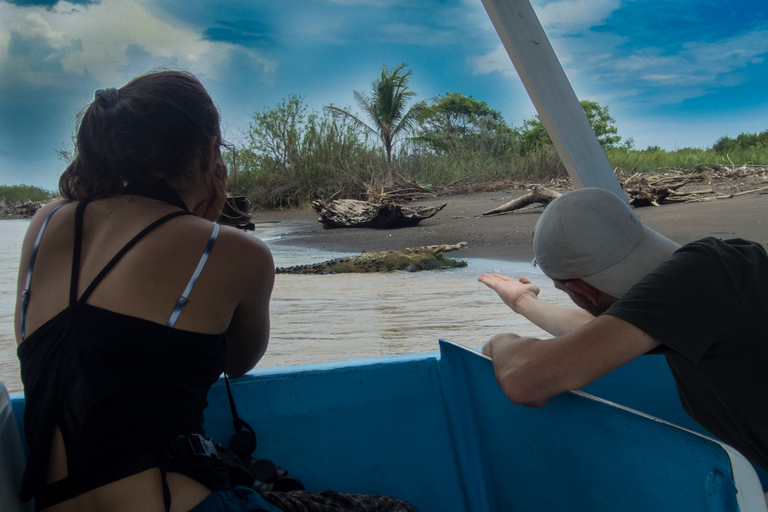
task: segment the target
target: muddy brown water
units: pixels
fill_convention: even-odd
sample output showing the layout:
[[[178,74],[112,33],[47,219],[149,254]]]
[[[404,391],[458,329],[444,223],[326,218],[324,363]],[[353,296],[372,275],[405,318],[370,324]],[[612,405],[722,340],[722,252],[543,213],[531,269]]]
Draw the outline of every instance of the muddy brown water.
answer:
[[[481,273],[501,273],[512,276],[524,275],[542,287],[541,298],[562,305],[569,304],[568,297],[556,289],[530,262],[490,260],[471,258],[466,268],[414,273],[314,275],[277,275],[271,306],[271,337],[267,352],[256,368],[271,367],[437,351],[439,338],[449,339],[471,347],[479,347],[494,334],[505,332],[534,336],[548,336],[544,332],[509,310],[492,291],[476,281]],[[11,391],[22,391],[13,328],[13,316],[20,248],[29,220],[0,220],[0,381]],[[291,233],[296,224],[279,222],[259,224],[254,233],[271,248],[276,266],[288,266],[326,261],[349,253],[331,253],[291,245]]]

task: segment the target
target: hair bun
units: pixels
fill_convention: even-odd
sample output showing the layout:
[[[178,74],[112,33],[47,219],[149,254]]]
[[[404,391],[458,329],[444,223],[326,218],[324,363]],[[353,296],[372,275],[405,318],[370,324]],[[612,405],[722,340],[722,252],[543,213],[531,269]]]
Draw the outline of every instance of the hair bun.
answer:
[[[113,108],[116,104],[119,98],[119,91],[115,88],[108,88],[104,89],[100,89],[95,91],[95,98],[101,98],[104,107],[108,109]]]

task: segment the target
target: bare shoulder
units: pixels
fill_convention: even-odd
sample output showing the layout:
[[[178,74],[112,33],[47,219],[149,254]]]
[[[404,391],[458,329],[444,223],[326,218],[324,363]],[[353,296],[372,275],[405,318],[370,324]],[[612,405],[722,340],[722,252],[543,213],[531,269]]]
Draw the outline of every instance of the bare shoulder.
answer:
[[[61,206],[67,205],[71,201],[64,199],[58,199],[47,203],[44,205],[36,212],[32,218],[31,222],[30,227],[37,225],[41,225],[50,214]]]
[[[68,204],[71,201],[60,199],[48,203],[42,206],[34,215],[27,230],[23,244],[24,248],[31,247],[46,220],[50,214],[61,206]]]
[[[245,231],[235,228],[227,226],[222,226],[219,236],[221,243],[229,249],[237,251],[229,256],[244,258],[250,260],[254,258],[261,260],[265,259],[272,263],[272,257],[271,252],[263,241]]]
[[[72,202],[70,200],[59,198],[43,205],[35,214],[33,218],[41,217],[45,218],[52,211],[59,207]]]
[[[241,280],[253,280],[262,281],[266,279],[273,280],[274,272],[274,265],[272,255],[266,244],[256,237],[249,233],[232,227],[222,226],[212,257],[218,248],[218,257],[223,258],[219,263],[224,263],[230,271],[235,272]],[[255,284],[251,281],[251,285]]]

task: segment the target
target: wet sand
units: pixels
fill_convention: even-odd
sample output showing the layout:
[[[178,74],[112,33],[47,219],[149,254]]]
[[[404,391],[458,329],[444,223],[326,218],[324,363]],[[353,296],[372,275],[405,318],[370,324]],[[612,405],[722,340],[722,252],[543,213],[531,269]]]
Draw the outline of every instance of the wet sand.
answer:
[[[424,245],[468,242],[468,247],[456,253],[455,257],[470,257],[525,261],[533,258],[532,232],[543,208],[537,207],[516,213],[486,217],[480,217],[482,213],[526,193],[518,189],[497,192],[443,197],[418,200],[410,204],[420,206],[433,206],[447,203],[446,207],[431,219],[424,220],[416,227],[388,230],[360,228],[346,229],[323,229],[314,210],[275,210],[253,212],[254,222],[287,221],[294,226],[289,244],[327,251],[356,252],[399,249]],[[635,208],[636,212],[645,224],[678,243],[684,244],[708,236],[720,238],[744,238],[768,245],[768,190],[725,199],[695,203],[665,204],[659,207]]]

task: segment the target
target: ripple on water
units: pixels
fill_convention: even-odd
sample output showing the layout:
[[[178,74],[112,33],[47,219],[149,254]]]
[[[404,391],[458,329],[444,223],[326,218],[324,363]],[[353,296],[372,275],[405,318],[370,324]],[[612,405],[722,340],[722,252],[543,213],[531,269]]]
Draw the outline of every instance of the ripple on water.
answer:
[[[505,332],[534,336],[547,336],[544,332],[509,310],[492,291],[476,280],[481,273],[493,273],[528,277],[542,288],[541,297],[558,304],[569,304],[568,297],[554,288],[538,269],[527,262],[514,262],[469,258],[467,267],[433,272],[374,274],[302,275],[279,274],[276,278],[271,308],[271,337],[269,347],[259,366],[281,366],[434,351],[438,350],[438,338],[445,338],[473,347],[479,347],[494,334]],[[13,314],[20,247],[29,220],[1,220],[0,225],[0,316],[0,380],[12,391],[21,389],[13,328]],[[316,263],[351,255],[283,245],[299,225],[288,222],[258,224],[255,232],[272,250],[276,266],[289,266]]]

